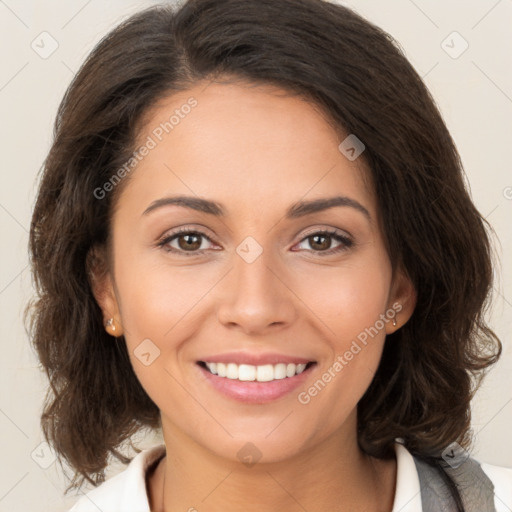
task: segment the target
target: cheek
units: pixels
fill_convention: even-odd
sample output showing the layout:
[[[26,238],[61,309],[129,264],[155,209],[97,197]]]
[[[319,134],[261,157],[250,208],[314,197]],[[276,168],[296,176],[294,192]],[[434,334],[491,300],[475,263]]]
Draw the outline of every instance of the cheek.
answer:
[[[186,393],[176,382],[184,382],[184,376],[179,360],[187,341],[193,333],[197,324],[193,319],[204,293],[214,285],[213,279],[209,285],[200,279],[194,278],[194,271],[190,269],[178,269],[157,265],[141,257],[131,259],[127,256],[115,267],[119,294],[122,298],[120,308],[127,347],[134,372],[142,386],[161,410],[169,403],[178,404],[188,404],[188,397]],[[186,415],[186,407],[181,413]]]
[[[194,314],[194,306],[200,302],[201,298],[215,283],[215,276],[203,274],[202,278],[198,276],[197,267],[192,266],[178,265],[173,266],[166,264],[165,259],[153,254],[134,251],[130,254],[130,249],[126,247],[126,252],[121,252],[124,258],[119,258],[116,264],[116,276],[119,294],[121,299],[119,303],[123,320],[123,325],[133,341],[150,337],[172,343],[173,331],[187,323],[189,314]]]
[[[301,297],[307,297],[306,302],[314,314],[317,330],[321,329],[325,344],[328,348],[327,358],[323,361],[315,382],[308,388],[303,389],[298,401],[314,410],[313,416],[325,416],[325,411],[330,411],[328,420],[322,428],[329,429],[343,421],[356,405],[372,381],[379,363],[386,336],[386,326],[393,316],[386,317],[387,323],[382,318],[386,311],[391,279],[391,269],[386,258],[381,258],[377,255],[347,266],[341,266],[335,270],[331,268],[308,274],[308,279],[302,279]]]
[[[354,264],[346,265],[341,264],[337,267],[320,267],[312,271],[302,273],[293,285],[316,318],[324,324],[326,334],[336,348],[342,350],[344,346],[366,329],[373,326],[386,309],[391,281],[391,270],[386,259],[374,258],[367,258]]]

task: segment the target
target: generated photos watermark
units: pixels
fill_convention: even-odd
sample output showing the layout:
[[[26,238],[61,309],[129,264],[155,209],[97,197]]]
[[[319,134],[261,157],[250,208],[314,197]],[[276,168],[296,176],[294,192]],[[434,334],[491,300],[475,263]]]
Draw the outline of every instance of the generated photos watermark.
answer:
[[[385,313],[380,315],[379,319],[371,326],[366,328],[357,335],[357,339],[352,341],[351,345],[342,355],[338,355],[335,361],[320,377],[316,382],[305,391],[303,391],[297,396],[299,403],[305,405],[310,403],[311,399],[319,394],[349,363],[368,344],[369,338],[372,339],[382,331],[388,323],[394,319],[397,313],[401,311],[403,307],[400,303],[396,302]]]
[[[147,136],[146,140],[132,155],[101,187],[97,187],[93,193],[95,198],[99,200],[104,199],[108,193],[112,191],[119,182],[126,176],[130,174],[137,164],[145,158],[163,139],[165,135],[170,133],[199,103],[194,97],[190,97],[180,108],[176,108],[168,120],[161,123],[151,131],[151,135]]]

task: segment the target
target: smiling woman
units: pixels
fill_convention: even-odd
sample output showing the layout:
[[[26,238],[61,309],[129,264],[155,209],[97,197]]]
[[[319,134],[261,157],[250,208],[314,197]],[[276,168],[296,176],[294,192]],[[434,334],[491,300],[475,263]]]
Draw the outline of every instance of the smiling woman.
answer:
[[[76,472],[68,491],[88,481],[96,486],[71,509],[75,512],[94,510],[131,512],[320,510],[390,512],[453,510],[496,511],[502,502],[512,506],[512,471],[471,459],[470,402],[485,370],[499,358],[502,345],[483,318],[492,287],[492,260],[487,225],[469,198],[457,150],[427,89],[390,36],[345,7],[318,0],[190,0],[178,8],[159,6],[140,12],[117,27],[97,45],[71,84],[58,111],[53,145],[46,160],[30,231],[30,249],[38,297],[30,304],[32,340],[51,384],[41,422],[45,438]],[[127,458],[120,449],[141,428],[161,429],[165,443]],[[105,483],[109,454],[130,465]]]

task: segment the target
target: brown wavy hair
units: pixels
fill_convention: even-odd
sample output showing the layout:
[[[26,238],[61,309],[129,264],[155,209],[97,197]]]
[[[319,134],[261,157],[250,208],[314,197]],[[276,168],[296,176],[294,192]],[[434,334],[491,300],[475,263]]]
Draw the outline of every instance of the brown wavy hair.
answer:
[[[444,448],[454,440],[467,449],[471,443],[470,402],[488,367],[500,358],[501,342],[483,319],[491,298],[494,259],[490,238],[491,228],[472,203],[458,151],[427,88],[391,36],[346,7],[321,0],[191,0],[178,7],[159,5],[139,12],[118,25],[96,45],[69,86],[58,109],[52,146],[45,160],[30,229],[29,248],[37,296],[29,303],[31,340],[50,382],[40,423],[46,439],[75,472],[70,488],[81,486],[85,478],[95,486],[104,481],[109,454],[126,463],[131,460],[118,450],[139,429],[160,427],[159,410],[141,386],[132,369],[123,338],[116,344],[104,329],[101,310],[93,297],[90,280],[92,247],[109,247],[112,213],[126,178],[100,201],[94,194],[132,155],[143,116],[162,97],[191,87],[199,81],[233,77],[253,83],[274,85],[306,98],[329,114],[330,121],[346,133],[354,133],[367,146],[363,155],[375,190],[387,249],[394,269],[400,268],[409,276],[417,292],[417,305],[409,322],[387,339],[377,374],[358,405],[358,440],[363,451],[380,459],[390,456],[395,438],[400,437],[413,455],[435,464]]]

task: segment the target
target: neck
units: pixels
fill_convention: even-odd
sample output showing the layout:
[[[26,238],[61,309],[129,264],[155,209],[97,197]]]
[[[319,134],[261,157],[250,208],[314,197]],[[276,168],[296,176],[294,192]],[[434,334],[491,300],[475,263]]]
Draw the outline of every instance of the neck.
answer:
[[[148,493],[152,512],[204,511],[209,512],[234,512],[242,509],[248,512],[292,510],[318,512],[328,509],[343,512],[353,511],[390,512],[393,504],[396,478],[396,460],[380,460],[369,457],[360,450],[355,439],[351,442],[343,435],[334,435],[312,448],[284,461],[269,463],[257,463],[250,467],[239,462],[221,458],[186,438],[181,439],[177,431],[166,437],[167,456],[163,458],[150,478]]]

